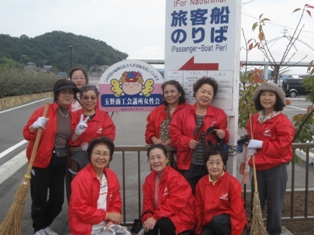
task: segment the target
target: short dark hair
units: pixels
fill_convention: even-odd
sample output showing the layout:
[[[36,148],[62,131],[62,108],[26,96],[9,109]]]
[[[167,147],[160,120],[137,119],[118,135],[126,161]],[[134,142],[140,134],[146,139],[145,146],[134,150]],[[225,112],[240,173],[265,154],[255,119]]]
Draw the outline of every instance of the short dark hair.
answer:
[[[83,93],[84,93],[91,90],[95,92],[97,97],[99,96],[99,92],[96,86],[94,85],[86,85],[82,87],[80,91],[80,95],[81,99],[83,97]]]
[[[114,151],[115,146],[111,138],[110,138],[106,136],[102,136],[102,137],[92,139],[89,143],[88,146],[87,151],[87,155],[90,162],[91,160],[91,156],[93,151],[95,147],[95,146],[100,145],[105,145],[109,148],[110,152],[110,160],[111,162]]]
[[[211,145],[205,149],[204,155],[205,161],[206,162],[208,161],[211,155],[220,155],[222,159],[224,166],[226,166],[228,158],[228,153],[224,150],[222,146],[215,144],[217,145]]]
[[[78,70],[82,71],[86,79],[86,84],[89,84],[89,79],[87,74],[85,70],[81,68],[77,68],[79,67],[71,69],[68,73],[68,75],[70,79],[71,80],[72,80],[72,76],[75,71],[80,71]]]
[[[274,92],[276,96],[276,101],[274,106],[274,110],[277,111],[282,111],[285,106],[280,98],[276,92]],[[261,93],[264,91],[261,91],[258,95],[256,100],[254,101],[255,109],[258,111],[262,110],[265,108],[261,105],[260,100]]]
[[[56,102],[57,101],[60,90],[65,89],[73,89],[74,97],[74,99],[77,99],[76,94],[78,90],[76,87],[76,86],[72,81],[65,79],[60,79],[56,81],[53,88],[54,98],[54,102]]]
[[[167,81],[162,84],[163,96],[163,104],[167,106],[170,104],[164,99],[164,90],[167,85],[173,85],[177,89],[180,94],[181,92],[181,97],[180,95],[178,104],[181,104],[186,102],[185,93],[184,89],[183,88],[180,83],[174,80],[171,80]]]
[[[214,98],[216,96],[218,88],[218,84],[216,80],[214,78],[210,77],[207,77],[205,76],[201,78],[196,81],[197,82],[193,84],[193,94],[194,92],[193,96],[195,97],[195,95],[202,85],[207,84],[213,87],[214,92],[213,97]]]
[[[162,150],[165,156],[168,157],[167,152],[167,150],[165,146],[161,144],[156,144],[152,145],[148,148],[147,153],[147,157],[149,157],[149,154],[152,150],[157,148]]]

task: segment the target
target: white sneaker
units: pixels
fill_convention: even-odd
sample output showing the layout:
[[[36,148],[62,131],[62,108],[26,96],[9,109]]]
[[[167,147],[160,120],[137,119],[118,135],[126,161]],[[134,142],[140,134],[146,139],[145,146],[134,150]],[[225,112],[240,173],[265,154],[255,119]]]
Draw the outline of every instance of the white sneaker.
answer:
[[[44,228],[44,230],[46,234],[47,235],[59,235],[57,233],[52,230],[50,226],[46,226],[48,227]]]
[[[47,234],[44,229],[42,229],[38,231],[33,235],[47,235]]]

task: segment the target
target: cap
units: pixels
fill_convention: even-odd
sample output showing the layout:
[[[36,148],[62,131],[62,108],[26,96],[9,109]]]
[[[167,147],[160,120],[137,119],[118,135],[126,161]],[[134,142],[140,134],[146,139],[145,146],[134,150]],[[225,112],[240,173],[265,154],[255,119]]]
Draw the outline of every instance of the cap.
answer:
[[[285,95],[282,89],[278,87],[278,85],[272,82],[265,82],[261,84],[260,84],[258,88],[255,91],[253,95],[253,100],[254,102],[257,101],[259,94],[263,91],[272,91],[276,93],[284,105],[285,107],[286,103]]]
[[[55,83],[54,90],[53,89],[54,93],[55,93],[61,90],[68,89],[73,89],[74,93],[80,92],[79,91],[79,90],[72,81],[65,79],[61,79],[59,80]]]

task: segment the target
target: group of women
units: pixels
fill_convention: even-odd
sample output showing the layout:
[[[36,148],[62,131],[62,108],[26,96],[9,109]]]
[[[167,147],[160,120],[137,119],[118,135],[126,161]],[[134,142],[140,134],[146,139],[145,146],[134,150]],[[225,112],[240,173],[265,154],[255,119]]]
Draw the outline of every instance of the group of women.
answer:
[[[242,197],[242,188],[238,180],[228,174],[226,169],[227,155],[221,146],[229,141],[229,132],[227,128],[227,116],[223,110],[210,105],[217,93],[218,85],[215,79],[208,77],[201,77],[193,86],[195,104],[191,105],[186,103],[184,90],[178,82],[172,80],[165,82],[162,86],[164,102],[161,106],[157,107],[148,115],[145,136],[146,142],[150,145],[147,155],[151,170],[143,185],[143,227],[147,235],[194,234],[200,235],[223,234],[241,235],[247,224],[247,218]],[[32,214],[34,233],[38,235],[57,234],[49,227],[62,208],[64,193],[64,175],[68,166],[70,172],[77,174],[72,181],[69,202],[69,221],[71,234],[111,235],[113,226],[122,222],[120,187],[116,174],[108,168],[114,152],[115,126],[108,114],[98,109],[98,89],[94,86],[88,85],[88,77],[84,70],[77,68],[70,71],[70,80],[62,79],[58,80],[53,88],[54,102],[48,108],[47,116],[43,116],[44,106],[35,111],[24,128],[24,136],[29,142],[26,156],[31,157],[37,131],[40,127],[43,131],[33,166],[31,182]],[[267,202],[268,209],[267,228],[269,234],[280,234],[281,224],[281,215],[280,211],[283,199],[287,174],[286,163],[292,159],[291,147],[294,128],[289,120],[281,112],[285,104],[285,98],[280,88],[270,83],[263,83],[256,91],[253,98],[256,108],[260,112],[253,116],[251,125],[247,127],[248,133],[253,132],[255,139],[250,140],[248,147],[250,154],[255,155],[259,183],[259,192],[263,192],[261,199],[262,206]],[[176,170],[169,166],[169,155],[166,149],[170,147],[175,147]],[[70,156],[79,151],[83,152],[84,166],[68,157],[68,146],[70,146]]]
[[[227,155],[222,148],[222,144],[227,143],[229,139],[229,133],[227,129],[227,117],[223,110],[210,105],[217,93],[218,85],[214,78],[204,77],[197,80],[193,86],[195,104],[183,106],[184,92],[180,84],[174,81],[166,82],[163,87],[164,100],[172,100],[171,107],[169,102],[159,107],[155,108],[147,118],[146,140],[147,144],[159,144],[150,148],[160,148],[159,161],[155,160],[156,168],[152,164],[155,154],[151,151],[148,155],[152,170],[162,166],[163,160],[167,155],[163,147],[173,146],[176,150],[176,162],[177,172],[169,173],[168,167],[150,174],[143,185],[144,201],[143,218],[145,230],[156,234],[156,228],[163,232],[164,227],[175,229],[171,232],[163,234],[177,234],[181,232],[181,225],[187,222],[182,219],[176,222],[173,211],[185,210],[185,215],[190,214],[190,223],[196,223],[194,232],[201,235],[236,234],[242,234],[247,225],[247,218],[242,197],[242,188],[238,180],[228,174],[226,169]],[[250,159],[249,164],[253,167],[253,159],[255,159],[259,195],[262,211],[267,201],[267,216],[266,231],[272,235],[279,235],[281,231],[281,217],[287,179],[287,164],[292,158],[292,144],[294,133],[294,128],[291,122],[282,112],[286,102],[284,93],[277,85],[271,82],[264,82],[255,90],[253,98],[254,104],[257,111],[248,122],[246,129],[250,138],[247,154],[254,157]],[[195,203],[195,210],[190,211],[189,202],[189,194],[184,187],[179,192],[179,188],[183,180],[188,182],[194,195]],[[169,199],[172,193],[176,195],[176,199],[186,201],[183,209],[180,203]],[[159,215],[161,213],[171,220],[173,227]],[[166,137],[160,138],[165,133],[161,127],[166,127],[170,130]],[[171,205],[171,209],[164,206],[163,200]],[[185,179],[176,178],[175,175],[181,174]],[[172,94],[165,95],[167,90],[173,90]],[[174,179],[177,187],[170,187]],[[149,214],[154,208],[157,214]],[[254,180],[250,188],[254,188]],[[172,113],[168,111],[175,109]]]

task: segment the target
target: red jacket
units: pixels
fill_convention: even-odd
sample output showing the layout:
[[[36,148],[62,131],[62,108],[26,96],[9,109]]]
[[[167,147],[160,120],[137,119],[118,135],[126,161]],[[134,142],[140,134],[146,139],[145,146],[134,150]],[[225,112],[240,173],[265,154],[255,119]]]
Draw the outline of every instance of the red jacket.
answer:
[[[226,214],[230,215],[231,225],[231,235],[241,235],[244,229],[248,222],[244,206],[244,202],[242,196],[242,187],[238,180],[234,177],[230,175],[225,171],[224,175],[218,179],[214,186],[209,180],[209,175],[205,175],[199,180],[195,190],[195,199],[197,219],[197,225],[196,234],[198,235],[201,233],[203,226],[207,225],[211,221],[214,216],[222,214]]]
[[[87,122],[88,127],[78,139],[76,142],[70,142],[71,147],[72,146],[81,146],[81,143],[85,143],[83,142],[89,143],[90,140],[97,137],[106,136],[110,138],[111,138],[114,142],[116,129],[114,124],[112,120],[109,115],[105,112],[98,109],[96,109],[96,111],[95,115],[92,120]],[[83,114],[83,110],[82,109],[75,112],[74,112],[76,123],[77,124],[78,124],[80,120],[81,114]]]
[[[160,126],[163,121],[168,117],[167,106],[163,105],[161,105],[152,110],[151,112],[147,117],[147,122],[145,134],[145,139],[147,144],[151,144],[152,145],[153,143],[151,139],[155,136],[159,139],[160,137]],[[172,119],[174,115],[175,114],[182,109],[190,106],[191,105],[187,103],[183,103],[178,105],[172,115]]]
[[[42,130],[42,132],[40,140],[36,154],[35,159],[33,166],[41,168],[46,168],[49,164],[51,159],[57,127],[57,108],[60,106],[55,102],[49,106],[48,111],[46,117],[49,119],[46,125],[46,128]],[[31,126],[38,118],[43,116],[44,105],[36,110],[34,112],[26,124],[23,129],[23,135],[25,139],[29,141],[27,148],[26,154],[29,162],[31,156],[36,137],[37,131],[34,133],[29,132],[29,126]],[[75,130],[75,122],[73,117],[73,113],[69,109],[71,120],[71,130]]]
[[[107,212],[115,212],[121,213],[122,204],[120,192],[120,185],[118,179],[116,175],[111,169],[107,168],[104,169],[104,172],[107,178],[108,185],[107,204],[107,211],[101,209],[97,209],[97,203],[99,196],[100,183],[98,179],[91,163],[90,163],[79,172],[73,180],[71,184],[71,189],[72,191],[69,206],[68,214],[71,233],[74,235],[90,235],[92,230],[92,224],[98,224],[104,220],[105,220]]]
[[[263,141],[262,149],[257,149],[257,151],[254,156],[255,156],[255,164],[257,170],[264,170],[269,169],[287,162],[291,161],[293,152],[292,149],[292,144],[294,136],[294,127],[289,119],[282,113],[268,120],[261,124],[258,120],[259,113],[252,116],[253,133],[254,139]],[[249,136],[251,137],[251,132],[250,123],[248,122],[246,129]],[[250,159],[249,163],[252,167],[252,159]]]
[[[158,187],[158,209],[155,208],[155,182],[156,172],[152,171],[147,177],[143,185],[143,212],[150,211],[154,212],[153,217],[154,219],[158,220],[163,217],[167,217],[172,221],[176,228],[176,234],[180,233],[186,230],[194,230],[196,223],[196,219],[194,209],[195,205],[194,198],[191,188],[189,184],[182,175],[175,170],[168,166],[167,166]],[[142,221],[146,221],[146,220],[153,215],[149,213],[144,215]]]
[[[188,170],[190,166],[191,162],[191,157],[185,164],[184,161],[189,151],[189,145],[190,141],[194,139],[194,132],[196,125],[196,104],[195,104],[189,108],[183,109],[174,116],[171,123],[170,128],[170,132],[171,142],[173,146],[177,149],[177,165],[178,169],[183,170]],[[224,144],[229,141],[229,133],[227,129],[227,116],[223,110],[212,106],[209,106],[206,114],[204,118],[205,126],[204,131],[206,136],[206,132],[208,128],[212,126],[216,129],[223,129],[225,132]],[[213,144],[217,144],[217,138],[213,135],[211,135],[205,139],[210,140]]]

